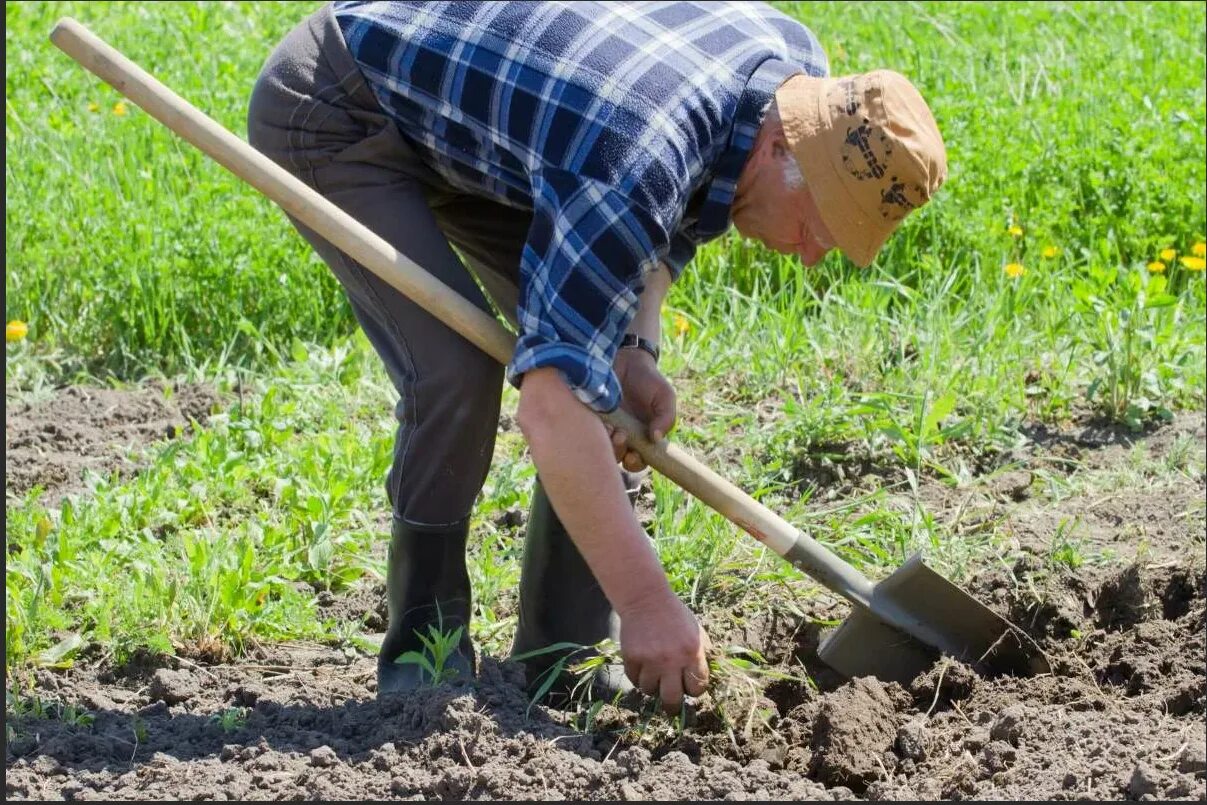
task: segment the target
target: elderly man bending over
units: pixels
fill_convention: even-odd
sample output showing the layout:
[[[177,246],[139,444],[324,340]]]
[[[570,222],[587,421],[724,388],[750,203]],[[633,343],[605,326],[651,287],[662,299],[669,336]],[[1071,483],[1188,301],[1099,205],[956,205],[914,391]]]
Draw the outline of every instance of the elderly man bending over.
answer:
[[[562,642],[588,646],[608,637],[618,638],[625,665],[598,680],[604,695],[631,683],[672,709],[707,687],[707,635],[673,591],[631,507],[632,476],[643,462],[594,415],[622,405],[643,421],[656,441],[675,426],[675,392],[658,369],[660,304],[699,246],[730,228],[812,266],[834,247],[865,267],[906,214],[927,202],[947,173],[943,142],[927,104],[905,78],[889,70],[832,79],[819,41],[803,24],[760,3],[335,2],[300,23],[269,56],[251,96],[248,133],[252,143],[485,311],[493,305],[515,325],[519,339],[505,378],[521,390],[517,419],[528,441],[539,476],[527,528],[514,655]],[[314,233],[298,226],[337,277],[400,395],[394,461],[386,483],[394,518],[387,577],[389,623],[378,664],[379,693],[413,690],[423,682],[420,666],[394,662],[403,652],[422,651],[428,629],[466,627],[450,666],[472,675],[471,592],[464,556],[471,509],[488,473],[497,426],[504,368]],[[528,659],[531,680],[550,667],[557,653]]]

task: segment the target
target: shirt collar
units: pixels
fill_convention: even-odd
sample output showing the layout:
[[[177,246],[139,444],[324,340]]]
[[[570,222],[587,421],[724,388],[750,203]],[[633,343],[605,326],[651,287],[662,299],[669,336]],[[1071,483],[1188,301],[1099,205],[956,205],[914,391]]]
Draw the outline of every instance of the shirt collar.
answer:
[[[750,77],[740,97],[735,111],[733,127],[726,147],[715,163],[711,179],[702,188],[704,199],[694,226],[694,239],[702,242],[718,237],[731,226],[731,211],[737,183],[775,91],[787,78],[802,71],[801,67],[776,59],[769,59],[761,64]]]

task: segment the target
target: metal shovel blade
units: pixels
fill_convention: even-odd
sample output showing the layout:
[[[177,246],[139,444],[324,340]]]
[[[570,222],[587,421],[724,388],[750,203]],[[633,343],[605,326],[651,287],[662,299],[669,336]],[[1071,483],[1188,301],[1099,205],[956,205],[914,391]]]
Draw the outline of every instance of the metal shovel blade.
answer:
[[[819,656],[826,663],[847,677],[874,676],[883,680],[907,683],[932,666],[940,651],[991,675],[1026,676],[1050,672],[1048,661],[1037,644],[1015,626],[926,565],[920,555],[915,555],[894,573],[874,587],[869,609],[858,608],[820,645]],[[910,625],[914,638],[885,621]]]

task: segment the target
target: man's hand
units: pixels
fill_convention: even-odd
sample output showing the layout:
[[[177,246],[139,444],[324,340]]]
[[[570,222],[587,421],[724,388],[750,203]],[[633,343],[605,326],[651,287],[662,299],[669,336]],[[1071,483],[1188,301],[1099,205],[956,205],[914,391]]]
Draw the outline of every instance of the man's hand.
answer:
[[[706,654],[710,647],[710,641],[694,616],[680,600],[667,589],[656,589],[650,598],[619,612],[621,620],[621,649],[626,675],[635,686],[648,695],[659,697],[664,710],[671,715],[679,712],[684,695],[699,696],[707,689],[709,675]]]
[[[676,422],[676,396],[673,387],[659,371],[652,356],[643,350],[635,349],[620,349],[617,354],[613,365],[622,389],[622,407],[647,426],[647,437],[658,442],[670,432]],[[637,452],[629,449],[626,434],[609,426],[608,430],[616,458],[629,471],[636,472],[645,468],[646,464]]]

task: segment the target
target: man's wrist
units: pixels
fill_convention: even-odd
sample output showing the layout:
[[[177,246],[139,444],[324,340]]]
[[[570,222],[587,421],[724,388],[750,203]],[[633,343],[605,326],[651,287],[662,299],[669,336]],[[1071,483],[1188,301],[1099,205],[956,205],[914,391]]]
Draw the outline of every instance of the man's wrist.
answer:
[[[656,611],[663,608],[667,600],[674,596],[665,572],[651,550],[635,548],[625,573],[616,582],[615,600],[609,599],[618,615],[622,618],[644,612]],[[640,538],[643,548],[648,545],[648,537],[642,532]]]
[[[653,358],[656,364],[660,357],[660,348],[658,344],[634,333],[626,333],[620,345],[620,349],[639,349],[647,353]]]

